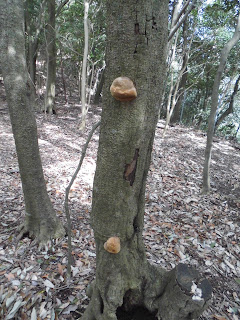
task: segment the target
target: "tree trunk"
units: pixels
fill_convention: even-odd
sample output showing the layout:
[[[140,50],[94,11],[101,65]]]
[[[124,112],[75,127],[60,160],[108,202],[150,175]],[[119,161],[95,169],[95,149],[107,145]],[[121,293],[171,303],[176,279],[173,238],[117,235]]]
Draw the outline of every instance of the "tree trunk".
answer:
[[[106,71],[103,93],[103,104],[97,165],[94,182],[91,220],[96,243],[96,280],[90,285],[88,293],[91,297],[90,303],[81,320],[116,320],[120,308],[130,312],[135,308],[142,306],[158,316],[161,320],[184,320],[196,318],[202,311],[211,295],[210,287],[207,281],[200,281],[198,273],[184,265],[180,265],[170,272],[152,266],[147,262],[142,235],[144,218],[145,190],[146,179],[149,167],[153,142],[158,115],[158,107],[165,80],[165,70],[167,34],[168,0],[149,1],[141,0],[136,2],[129,0],[107,1],[106,10],[107,32]],[[129,77],[133,82],[137,91],[137,96],[135,100],[122,102],[114,99],[109,91],[112,81],[120,76]],[[202,289],[202,300],[197,301],[191,292],[192,280]]]
[[[28,64],[29,62],[29,71],[30,77],[32,81],[33,85],[35,85],[36,81],[36,65],[37,55],[37,51],[38,43],[35,47],[34,43],[30,42],[29,43],[29,59]]]
[[[210,190],[210,166],[212,146],[213,138],[215,123],[216,114],[218,103],[218,98],[219,90],[221,79],[227,59],[228,55],[230,51],[238,41],[240,38],[240,11],[239,13],[237,23],[233,36],[226,44],[222,50],[220,58],[220,62],[218,68],[214,81],[212,92],[211,101],[211,110],[208,122],[207,141],[205,152],[205,157],[203,171],[203,183],[202,192],[207,194]]]
[[[178,91],[178,95],[175,107],[174,107],[172,116],[170,120],[171,123],[175,123],[180,122],[180,117],[182,102],[184,97],[185,89],[186,86],[188,73],[187,66],[185,66],[184,70],[183,68],[183,73],[181,78]]]
[[[89,2],[88,0],[84,0],[84,51],[82,63],[81,87],[81,106],[82,116],[81,121],[80,130],[84,130],[86,125],[86,119],[88,110],[88,106],[86,104],[86,95],[87,75],[87,69],[88,51],[89,33],[88,20]]]
[[[174,94],[174,75],[173,62],[175,62],[176,53],[179,30],[176,33],[174,44],[172,46],[172,56],[171,63],[169,67],[171,78],[170,85],[170,89],[168,94],[168,98],[166,112],[167,110],[166,117],[165,126],[163,132],[163,136],[164,138],[168,128],[173,109],[171,109],[171,106]],[[177,79],[177,82],[179,86],[179,79]]]
[[[94,102],[92,103],[96,104],[94,105],[99,104],[100,99],[102,91],[104,80],[105,68],[105,66],[101,72],[100,77],[100,79],[97,85],[97,89],[94,97]]]
[[[63,228],[56,216],[51,202],[47,193],[39,152],[37,134],[36,120],[31,106],[29,77],[26,64],[25,53],[24,28],[23,5],[22,0],[0,0],[0,20],[2,28],[0,31],[0,43],[2,62],[2,70],[13,132],[14,136],[22,184],[25,202],[26,215],[25,222],[25,230],[38,239],[39,242],[45,242],[54,237],[62,236],[64,232]]]
[[[189,28],[188,20],[186,19],[183,24],[183,47],[182,51],[183,51],[182,65],[181,70],[179,76],[179,86],[177,94],[178,95],[175,106],[172,106],[173,110],[172,116],[170,120],[171,123],[175,123],[179,121],[180,121],[180,114],[181,106],[184,94],[185,87],[186,85],[188,72],[187,71],[187,64],[188,62],[190,49],[193,37],[192,38],[190,43],[189,48],[187,48],[188,42],[188,26]],[[176,87],[178,82],[177,81],[175,85]],[[194,35],[194,31],[193,29],[193,33]]]
[[[24,3],[25,22],[27,38],[27,59],[26,57],[28,69],[32,83],[32,96],[35,100],[36,91],[35,87],[36,81],[36,62],[38,53],[38,49],[41,31],[42,31],[44,23],[43,23],[46,4],[46,0],[42,1],[40,4],[38,15],[36,19],[31,15],[32,11],[32,0],[26,0]]]
[[[60,47],[60,53],[61,63],[60,61],[61,74],[63,89],[65,99],[65,103],[68,104],[67,91],[66,87],[66,83],[64,73],[64,64],[63,60],[62,51],[61,44]]]
[[[55,19],[55,0],[48,0],[48,15],[47,34],[46,39],[47,37],[47,82],[46,87],[45,104],[45,108],[46,112],[50,114],[54,114],[56,113],[55,106],[55,93],[56,71],[56,42]]]
[[[205,112],[207,107],[209,97],[211,96],[210,89],[210,74],[211,68],[209,64],[206,64],[205,69],[206,78],[205,89],[205,93],[202,105],[202,107],[200,103],[200,107],[202,110],[202,112],[197,121],[196,127],[200,128],[203,120],[203,112]]]

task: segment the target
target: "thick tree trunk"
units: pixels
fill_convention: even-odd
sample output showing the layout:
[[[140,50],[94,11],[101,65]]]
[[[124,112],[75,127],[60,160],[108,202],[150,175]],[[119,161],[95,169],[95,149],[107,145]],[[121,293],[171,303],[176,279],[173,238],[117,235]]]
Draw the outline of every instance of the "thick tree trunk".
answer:
[[[63,228],[56,216],[52,205],[47,193],[38,146],[37,131],[35,117],[31,106],[29,78],[26,63],[25,54],[25,50],[23,14],[23,5],[22,0],[0,0],[0,20],[2,28],[0,32],[0,43],[2,63],[1,67],[2,69],[13,133],[15,141],[18,160],[21,177],[26,209],[25,230],[35,237],[41,242],[45,242],[54,237],[62,236],[64,232]]]
[[[48,13],[47,36],[47,79],[45,99],[45,108],[46,112],[50,114],[54,114],[56,113],[55,106],[55,93],[56,71],[56,42],[55,19],[55,0],[48,0]]]
[[[97,165],[94,182],[91,221],[94,232],[96,244],[96,279],[89,288],[88,293],[91,297],[90,303],[81,320],[116,320],[120,308],[130,312],[134,308],[142,306],[158,316],[161,320],[182,320],[192,319],[198,316],[204,308],[211,295],[211,290],[207,281],[201,281],[198,273],[184,265],[180,266],[168,273],[149,264],[146,258],[142,234],[143,229],[146,179],[149,167],[154,136],[158,115],[158,104],[162,93],[165,76],[167,33],[168,0],[151,2],[142,0],[136,2],[123,0],[114,1],[107,0],[107,37],[106,72],[103,95],[103,107]],[[129,77],[134,82],[137,92],[137,99],[130,101],[120,102],[112,97],[109,91],[112,81],[119,76]],[[191,293],[193,280],[203,294],[201,298]],[[111,253],[111,243],[116,245],[116,253]]]
[[[218,103],[219,90],[221,79],[227,59],[228,55],[230,51],[238,41],[240,38],[240,11],[237,22],[237,24],[233,36],[226,44],[222,50],[219,64],[217,72],[215,77],[214,82],[211,99],[211,110],[208,122],[207,141],[205,151],[205,156],[203,170],[203,183],[202,192],[207,194],[210,190],[210,167],[212,147],[213,137],[214,133],[215,123],[216,114]]]

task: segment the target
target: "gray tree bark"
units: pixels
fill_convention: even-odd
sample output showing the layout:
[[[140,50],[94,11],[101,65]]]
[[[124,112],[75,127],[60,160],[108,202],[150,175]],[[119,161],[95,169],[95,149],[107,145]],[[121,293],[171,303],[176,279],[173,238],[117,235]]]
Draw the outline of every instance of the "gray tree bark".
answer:
[[[25,224],[25,231],[37,238],[39,242],[45,242],[52,238],[64,235],[64,230],[61,224],[57,218],[51,202],[47,193],[38,146],[37,129],[35,117],[31,106],[32,102],[30,99],[30,78],[27,70],[25,54],[24,27],[23,4],[23,0],[0,0],[0,22],[1,26],[0,35],[1,65],[9,110],[16,148],[24,196],[26,213]]]
[[[196,318],[202,312],[211,296],[211,289],[207,280],[201,281],[198,273],[185,265],[180,265],[170,272],[151,266],[147,260],[142,235],[144,218],[145,192],[146,179],[150,163],[152,147],[158,115],[159,103],[162,94],[165,78],[165,70],[167,34],[168,0],[147,1],[143,0],[133,1],[120,0],[116,1],[107,0],[106,11],[107,31],[106,70],[103,94],[103,106],[97,164],[94,182],[91,221],[96,243],[96,280],[88,287],[88,293],[91,298],[89,305],[81,320],[117,320],[117,314],[120,308],[128,312],[141,306],[153,313],[161,320],[184,320]],[[114,99],[110,94],[109,89],[113,80],[121,76],[128,77],[134,82],[137,92],[136,100],[122,102]],[[193,280],[201,290],[202,294],[201,299],[197,301],[191,291]]]
[[[239,13],[236,26],[235,31],[232,38],[228,41],[222,50],[219,64],[217,72],[215,76],[212,92],[211,101],[211,110],[208,122],[207,141],[205,151],[205,156],[203,170],[203,183],[202,192],[207,194],[210,190],[210,167],[212,146],[215,124],[216,113],[218,104],[219,89],[222,76],[227,59],[229,53],[234,46],[240,38],[240,10]]]
[[[46,36],[47,42],[46,46],[47,52],[47,79],[45,99],[45,108],[46,112],[50,114],[54,114],[56,113],[55,106],[55,93],[56,71],[56,42],[55,19],[55,0],[49,0],[47,1],[48,7],[48,17],[47,32]]]

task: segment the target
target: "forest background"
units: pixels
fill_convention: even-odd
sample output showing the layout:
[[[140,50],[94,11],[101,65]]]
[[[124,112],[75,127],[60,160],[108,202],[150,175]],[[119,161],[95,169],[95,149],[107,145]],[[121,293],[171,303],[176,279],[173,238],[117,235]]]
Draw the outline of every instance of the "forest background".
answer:
[[[175,266],[175,260],[180,261],[191,259],[191,263],[213,279],[215,295],[213,306],[201,319],[239,319],[239,246],[237,242],[239,231],[237,220],[239,216],[239,169],[240,109],[238,88],[239,78],[239,41],[230,51],[219,88],[218,105],[215,121],[214,169],[211,195],[201,195],[202,155],[211,107],[212,90],[222,50],[233,34],[239,9],[239,1],[169,1],[169,33],[167,67],[167,78],[163,98],[159,110],[160,121],[157,129],[151,170],[149,176],[149,191],[146,196],[147,208],[152,214],[146,216],[145,236],[149,259],[168,268]],[[104,1],[79,2],[75,1],[25,1],[25,42],[27,61],[32,87],[31,93],[35,102],[34,112],[37,119],[40,148],[48,191],[60,218],[64,220],[62,205],[65,189],[78,161],[79,153],[92,126],[100,119],[102,83],[104,78],[106,29]],[[94,255],[94,243],[88,220],[88,214],[90,210],[92,181],[94,173],[97,143],[97,135],[93,140],[80,177],[70,192],[73,233],[73,244],[76,263],[72,270],[72,284],[66,287],[64,280],[66,276],[66,242],[55,243],[55,252],[49,253],[48,247],[38,253],[36,244],[32,244],[28,237],[17,237],[17,225],[24,215],[24,205],[9,119],[6,110],[5,91],[1,86],[1,120],[3,143],[2,175],[3,189],[1,196],[2,208],[2,246],[1,250],[2,308],[7,320],[25,313],[36,319],[35,314],[43,318],[56,313],[63,318],[77,317],[82,313],[86,299],[83,289],[93,277]],[[191,213],[181,228],[175,210],[183,211],[183,207]],[[187,246],[188,240],[195,241],[196,252]],[[160,237],[161,247],[156,242],[155,234],[165,230]],[[174,10],[178,5],[177,20],[173,22]],[[190,184],[186,191],[183,183],[186,179]],[[29,287],[35,292],[33,298],[29,296]],[[81,215],[79,215],[79,196],[81,200]],[[20,256],[26,257],[27,261],[21,262]],[[175,187],[182,184],[181,192]],[[195,226],[191,233],[188,226]],[[159,210],[164,216],[159,219]],[[57,288],[55,295],[50,291]],[[189,161],[184,160],[188,153]],[[86,118],[83,126],[83,114]],[[80,281],[75,276],[82,276]]]

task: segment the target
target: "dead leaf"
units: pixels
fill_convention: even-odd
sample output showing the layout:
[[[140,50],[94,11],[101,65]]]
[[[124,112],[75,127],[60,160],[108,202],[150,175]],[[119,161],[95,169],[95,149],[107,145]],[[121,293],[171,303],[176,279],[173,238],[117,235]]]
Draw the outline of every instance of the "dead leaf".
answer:
[[[15,275],[11,273],[7,274],[5,274],[5,276],[8,280],[9,281],[13,280],[14,278],[15,280]]]
[[[59,262],[57,266],[58,266],[58,272],[62,277],[64,273],[64,268]]]
[[[218,320],[228,320],[223,316],[217,315],[213,315],[213,319],[214,318]]]

